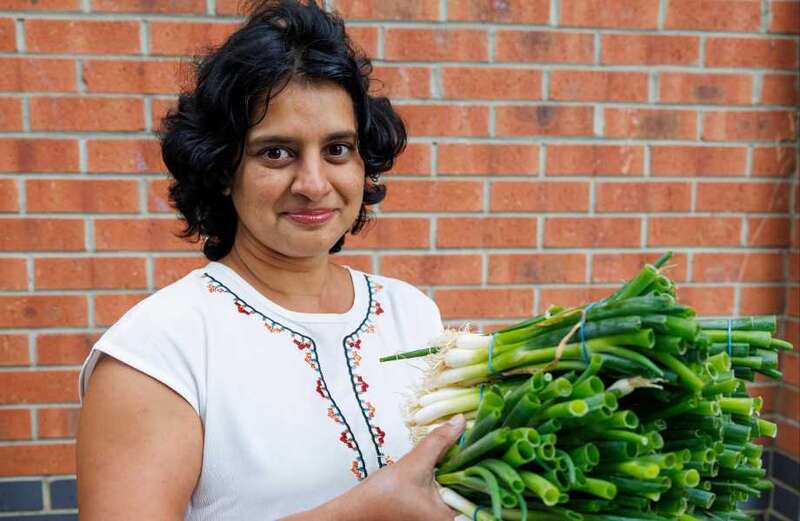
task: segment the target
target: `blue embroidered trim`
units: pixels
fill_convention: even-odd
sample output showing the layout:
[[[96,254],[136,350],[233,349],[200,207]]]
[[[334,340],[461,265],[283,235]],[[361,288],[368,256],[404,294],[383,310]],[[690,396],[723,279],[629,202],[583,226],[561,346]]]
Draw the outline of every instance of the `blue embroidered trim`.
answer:
[[[350,470],[359,470],[363,475],[359,480],[365,479],[368,475],[363,455],[350,426],[338,405],[328,391],[328,387],[318,359],[316,344],[312,338],[302,334],[265,315],[242,299],[233,291],[224,284],[206,272],[202,275],[210,280],[216,288],[221,288],[233,297],[238,310],[246,315],[255,314],[271,329],[278,328],[291,334],[296,346],[298,339],[303,342],[307,342],[311,359],[307,361],[319,376],[317,391],[319,395],[330,402],[334,412],[332,419],[338,423],[343,423],[346,429],[345,433],[352,446],[348,445],[357,454],[357,462],[353,462],[359,468]]]
[[[387,465],[387,457],[381,448],[386,433],[373,423],[370,418],[374,413],[374,407],[363,397],[366,393],[364,387],[369,385],[355,371],[356,363],[353,349],[356,345],[360,345],[360,335],[368,331],[376,306],[380,306],[375,301],[374,296],[375,292],[373,284],[369,276],[364,275],[368,290],[369,300],[366,315],[357,328],[343,339],[342,344],[347,364],[351,385],[359,404],[364,419],[368,427],[375,451],[379,468]],[[363,390],[359,391],[359,385]]]

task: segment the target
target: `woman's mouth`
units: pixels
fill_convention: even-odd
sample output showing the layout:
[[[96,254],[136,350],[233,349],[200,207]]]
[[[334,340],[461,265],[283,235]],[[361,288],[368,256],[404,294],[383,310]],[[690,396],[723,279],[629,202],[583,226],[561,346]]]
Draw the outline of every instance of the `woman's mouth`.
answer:
[[[324,224],[332,218],[337,210],[334,209],[325,208],[323,209],[312,209],[286,212],[284,213],[288,218],[297,223],[308,226],[312,226]]]

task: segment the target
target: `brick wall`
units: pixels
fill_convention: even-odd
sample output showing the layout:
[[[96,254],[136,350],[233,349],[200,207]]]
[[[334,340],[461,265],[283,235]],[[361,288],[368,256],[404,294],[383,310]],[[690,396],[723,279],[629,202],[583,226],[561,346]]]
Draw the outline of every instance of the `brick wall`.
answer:
[[[800,345],[800,200],[798,176],[797,122],[800,1],[752,0],[331,0],[351,20],[350,33],[375,60],[377,76],[407,122],[412,143],[387,181],[389,193],[369,234],[349,241],[343,259],[358,268],[403,278],[431,293],[447,320],[458,325],[467,320],[488,329],[541,311],[550,303],[572,304],[605,294],[641,264],[669,247],[677,252],[672,276],[680,282],[680,295],[706,314],[782,314],[784,336]],[[163,168],[152,132],[189,72],[187,55],[221,40],[237,25],[236,0],[0,0],[0,439],[0,518],[75,519],[73,439],[78,416],[76,373],[93,340],[131,305],[202,262],[193,246],[174,239],[175,221],[166,201]],[[779,487],[760,504],[775,519],[791,519],[798,507],[797,461],[800,457],[800,359],[796,353],[783,355],[786,382],[780,385],[757,384],[782,432],[768,458]]]

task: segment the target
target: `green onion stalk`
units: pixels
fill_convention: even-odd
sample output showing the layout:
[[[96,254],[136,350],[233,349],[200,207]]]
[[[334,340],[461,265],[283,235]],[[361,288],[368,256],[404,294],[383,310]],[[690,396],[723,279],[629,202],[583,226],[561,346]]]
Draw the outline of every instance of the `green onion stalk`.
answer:
[[[762,398],[750,395],[747,384],[758,375],[780,380],[779,353],[794,347],[775,335],[777,321],[773,316],[698,317],[693,308],[680,300],[680,291],[669,277],[670,252],[642,269],[608,297],[575,308],[549,307],[547,312],[489,334],[449,330],[426,346],[382,358],[384,362],[422,357],[430,362],[424,390],[408,403],[407,418],[415,442],[456,414],[464,414],[468,421],[464,435],[446,454],[435,472],[444,502],[469,518],[483,521],[500,520],[614,521],[643,520],[749,520],[737,505],[771,487],[761,466],[761,438],[777,436],[777,425],[761,416]]]

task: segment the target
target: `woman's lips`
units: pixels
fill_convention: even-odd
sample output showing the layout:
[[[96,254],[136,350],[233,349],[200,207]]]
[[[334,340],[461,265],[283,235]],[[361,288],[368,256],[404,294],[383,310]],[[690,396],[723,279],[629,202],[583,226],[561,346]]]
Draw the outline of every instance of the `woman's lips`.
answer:
[[[285,215],[290,219],[298,223],[305,225],[318,225],[323,224],[331,219],[337,210],[331,209],[316,209],[314,210],[306,210],[294,212],[286,212]]]

